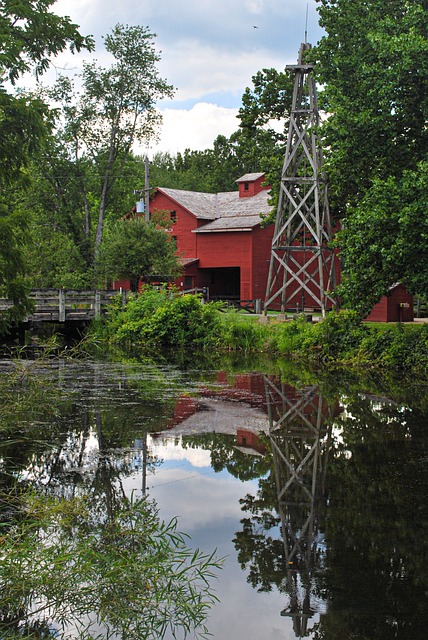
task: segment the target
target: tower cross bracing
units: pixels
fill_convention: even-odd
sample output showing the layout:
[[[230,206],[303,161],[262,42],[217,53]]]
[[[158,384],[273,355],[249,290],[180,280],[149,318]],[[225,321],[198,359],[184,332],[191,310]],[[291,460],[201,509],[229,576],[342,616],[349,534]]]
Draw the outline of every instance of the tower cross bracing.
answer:
[[[335,294],[336,280],[334,251],[332,247],[332,227],[328,203],[326,179],[322,167],[322,152],[317,139],[317,131],[320,124],[316,86],[312,71],[314,66],[303,62],[304,53],[311,45],[304,42],[300,47],[297,65],[286,66],[294,73],[294,88],[285,156],[282,172],[275,227],[272,243],[270,264],[264,308],[274,305],[284,312],[288,309],[300,309],[304,312],[306,306],[319,308],[324,316],[327,309],[338,306]]]

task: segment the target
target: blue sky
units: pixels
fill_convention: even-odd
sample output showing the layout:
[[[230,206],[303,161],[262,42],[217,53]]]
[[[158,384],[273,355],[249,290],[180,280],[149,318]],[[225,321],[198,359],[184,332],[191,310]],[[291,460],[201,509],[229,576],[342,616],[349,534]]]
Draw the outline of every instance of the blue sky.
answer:
[[[196,0],[71,0],[58,0],[53,9],[56,13],[70,16],[71,20],[80,25],[80,32],[95,36],[97,48],[94,57],[103,65],[108,63],[104,55],[102,36],[110,32],[117,23],[147,26],[156,36],[156,48],[161,51],[160,73],[163,77],[176,88],[175,98],[158,104],[163,116],[164,123],[160,133],[160,142],[147,151],[161,150],[175,153],[188,147],[193,150],[209,148],[218,134],[230,135],[239,126],[236,117],[245,88],[251,85],[251,79],[260,69],[273,67],[279,70],[296,61],[299,47],[305,36],[306,11],[308,11],[308,41],[315,44],[323,34],[318,27],[317,0]],[[62,55],[57,65],[67,69],[66,73],[74,74],[82,60],[90,56],[85,53],[78,56]]]

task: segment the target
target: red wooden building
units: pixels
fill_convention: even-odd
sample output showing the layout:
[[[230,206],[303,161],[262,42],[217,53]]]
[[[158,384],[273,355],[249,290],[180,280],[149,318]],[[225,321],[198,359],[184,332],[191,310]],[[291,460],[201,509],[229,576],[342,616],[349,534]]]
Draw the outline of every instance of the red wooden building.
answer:
[[[414,322],[414,315],[413,296],[406,289],[403,284],[398,283],[390,287],[388,294],[382,297],[380,301],[375,305],[366,319],[367,321],[378,322]]]
[[[182,291],[206,287],[210,298],[245,300],[264,299],[269,266],[273,229],[273,225],[261,228],[261,214],[266,215],[272,210],[268,203],[269,187],[263,185],[264,173],[249,173],[237,180],[238,191],[212,194],[158,187],[150,201],[150,212],[152,216],[160,212],[168,214],[171,222],[169,233],[174,238],[183,267],[183,273],[176,283]],[[114,288],[128,288],[126,282],[114,282]]]
[[[207,288],[211,299],[220,297],[240,300],[264,298],[268,271],[273,228],[261,228],[261,214],[267,215],[271,209],[268,204],[269,189],[263,185],[264,173],[251,173],[237,180],[239,191],[214,194],[200,193],[159,187],[151,200],[150,212],[166,210],[171,214],[171,233],[175,240],[185,270],[178,282],[180,289]]]
[[[274,225],[261,226],[262,218],[271,212],[269,201],[269,186],[264,185],[265,173],[248,173],[237,180],[238,191],[213,194],[158,187],[150,200],[150,215],[155,216],[160,214],[169,216],[170,226],[168,232],[175,241],[183,268],[182,276],[175,283],[181,291],[206,288],[210,299],[253,300],[265,300],[266,289],[271,253]],[[401,284],[395,284],[387,296],[383,297],[366,319],[371,321],[388,322],[413,321],[413,298]],[[117,281],[112,284],[114,289],[124,288],[129,289],[129,282]],[[306,305],[315,305],[310,295],[306,293]],[[299,264],[303,259],[297,251],[294,256]],[[340,266],[337,258],[337,274],[340,274]],[[296,308],[300,307],[300,298],[296,299]]]

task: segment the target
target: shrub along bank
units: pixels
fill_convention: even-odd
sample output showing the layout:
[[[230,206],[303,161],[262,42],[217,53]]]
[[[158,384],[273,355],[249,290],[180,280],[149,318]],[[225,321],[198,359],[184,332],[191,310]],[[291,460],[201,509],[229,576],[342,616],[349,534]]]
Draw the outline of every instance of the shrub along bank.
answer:
[[[235,312],[221,313],[218,302],[203,304],[197,295],[176,295],[170,292],[147,289],[142,294],[131,296],[124,309],[118,300],[113,306],[106,321],[93,327],[95,335],[115,345],[145,350],[164,349],[233,350],[274,353],[304,362],[314,362],[329,364],[363,365],[373,367],[385,367],[425,373],[428,367],[428,325],[392,325],[364,323],[356,312],[350,311],[330,312],[324,320],[316,323],[309,323],[303,318],[286,322],[280,321],[270,315],[268,323],[260,323],[256,316],[244,316]]]

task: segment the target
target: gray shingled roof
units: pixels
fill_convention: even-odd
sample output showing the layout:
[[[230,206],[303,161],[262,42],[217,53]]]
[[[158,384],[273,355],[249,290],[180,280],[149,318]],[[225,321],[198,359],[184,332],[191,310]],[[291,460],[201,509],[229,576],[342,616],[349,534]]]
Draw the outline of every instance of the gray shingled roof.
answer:
[[[266,174],[262,173],[248,173],[243,176],[235,181],[236,183],[247,182],[255,181],[255,180],[260,178]]]
[[[197,192],[165,188],[159,188],[158,190],[165,194],[192,213],[199,219],[204,219],[213,220],[216,216],[216,202],[217,194],[212,194]]]
[[[216,194],[211,194],[163,188],[158,189],[200,219],[210,221],[195,231],[198,233],[234,230],[242,228],[252,228],[261,223],[260,214],[268,215],[272,208],[268,205],[269,191],[264,190],[251,197],[239,197],[239,192],[227,192]],[[246,174],[254,176],[258,174]]]

